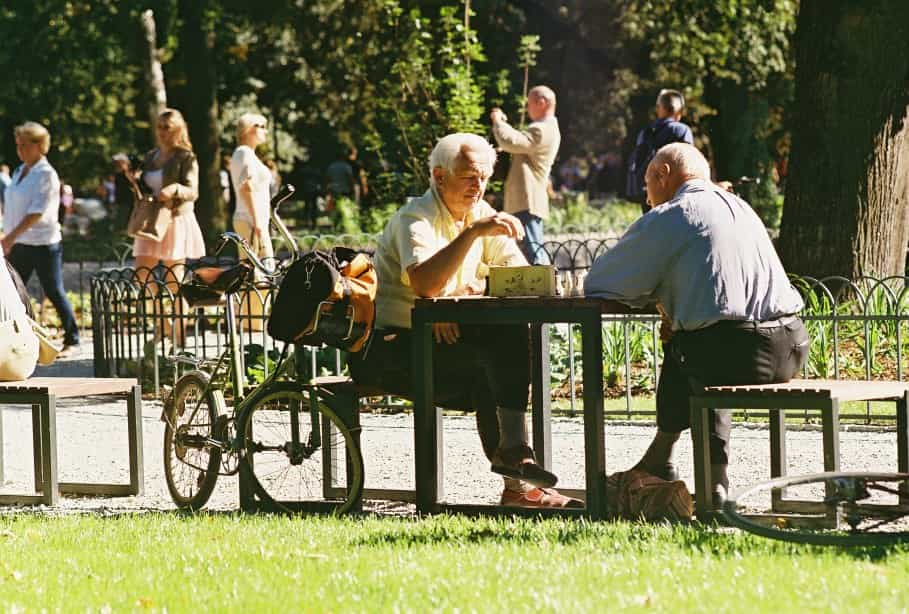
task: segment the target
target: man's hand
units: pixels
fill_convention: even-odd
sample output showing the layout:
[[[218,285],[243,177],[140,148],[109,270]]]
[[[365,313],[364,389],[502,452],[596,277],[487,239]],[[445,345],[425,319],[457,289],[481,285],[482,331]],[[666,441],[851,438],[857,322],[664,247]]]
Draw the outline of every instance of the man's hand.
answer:
[[[442,343],[453,344],[457,342],[460,336],[459,328],[457,323],[433,323],[433,333],[437,343]]]
[[[478,237],[504,235],[517,240],[522,240],[524,237],[524,231],[523,224],[514,216],[504,212],[499,212],[494,215],[479,219],[473,222],[470,227],[475,232]]]
[[[3,254],[7,256],[10,252],[14,244],[14,238],[10,235],[5,235],[0,241],[0,245],[2,245]]]
[[[502,110],[498,107],[494,107],[490,113],[490,120],[494,123],[498,121],[507,121],[507,117]]]

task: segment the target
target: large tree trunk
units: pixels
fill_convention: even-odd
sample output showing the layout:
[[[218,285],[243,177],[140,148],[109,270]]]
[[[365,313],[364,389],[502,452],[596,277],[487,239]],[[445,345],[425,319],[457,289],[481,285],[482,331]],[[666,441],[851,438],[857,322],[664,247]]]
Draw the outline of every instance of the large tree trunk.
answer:
[[[151,142],[155,142],[157,117],[167,105],[167,99],[163,71],[159,58],[156,40],[156,26],[153,11],[149,9],[143,12],[141,16],[141,24],[145,49],[143,56],[143,64],[147,94],[147,110],[149,121]]]
[[[909,2],[902,0],[802,0],[796,34],[796,104],[792,119],[792,145],[785,202],[778,248],[788,272],[814,276],[843,275],[852,278],[863,275],[883,276],[904,274],[909,230],[909,121]]]
[[[179,11],[183,22],[181,39],[185,61],[186,87],[186,106],[185,113],[199,166],[199,198],[196,204],[195,211],[204,235],[209,243],[226,228],[226,207],[221,197],[219,176],[220,154],[215,66],[212,55],[214,33],[210,22],[211,4],[210,0],[179,0]]]

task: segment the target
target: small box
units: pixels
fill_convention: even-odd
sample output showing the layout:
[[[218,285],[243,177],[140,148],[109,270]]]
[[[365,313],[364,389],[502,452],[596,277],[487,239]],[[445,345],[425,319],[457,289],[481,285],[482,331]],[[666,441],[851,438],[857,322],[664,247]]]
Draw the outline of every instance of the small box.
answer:
[[[552,265],[507,266],[489,267],[489,295],[496,297],[528,296],[541,297],[556,296],[556,267]]]

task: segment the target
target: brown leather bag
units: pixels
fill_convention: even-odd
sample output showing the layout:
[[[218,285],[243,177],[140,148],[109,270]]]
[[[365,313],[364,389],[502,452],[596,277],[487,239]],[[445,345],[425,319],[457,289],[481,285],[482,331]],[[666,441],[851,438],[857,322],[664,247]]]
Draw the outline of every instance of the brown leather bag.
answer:
[[[609,504],[609,516],[614,519],[620,518],[630,520],[659,521],[659,520],[684,521],[692,519],[694,506],[692,498],[684,482],[680,480],[669,482],[639,469],[632,469],[627,471],[615,473],[607,477],[607,500]]]
[[[163,238],[172,220],[172,210],[164,204],[155,200],[150,196],[143,195],[135,198],[132,210],[127,225],[127,233],[129,237],[134,238],[140,237],[160,242]]]

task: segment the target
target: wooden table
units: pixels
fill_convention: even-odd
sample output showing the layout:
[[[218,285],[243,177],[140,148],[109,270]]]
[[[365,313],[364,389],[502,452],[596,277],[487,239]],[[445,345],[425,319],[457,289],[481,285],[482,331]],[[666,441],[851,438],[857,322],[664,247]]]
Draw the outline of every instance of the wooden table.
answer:
[[[607,513],[603,400],[602,313],[621,314],[644,313],[612,301],[583,297],[527,297],[505,298],[479,297],[447,297],[431,299],[418,299],[412,312],[413,348],[413,390],[414,396],[416,505],[419,512],[428,513],[445,510],[459,510],[464,507],[439,502],[444,498],[442,432],[441,414],[433,402],[433,345],[432,324],[438,322],[456,322],[462,324],[531,324],[533,442],[540,464],[551,469],[548,339],[546,323],[576,323],[581,325],[582,339],[586,508],[582,513],[594,519],[603,519]]]

